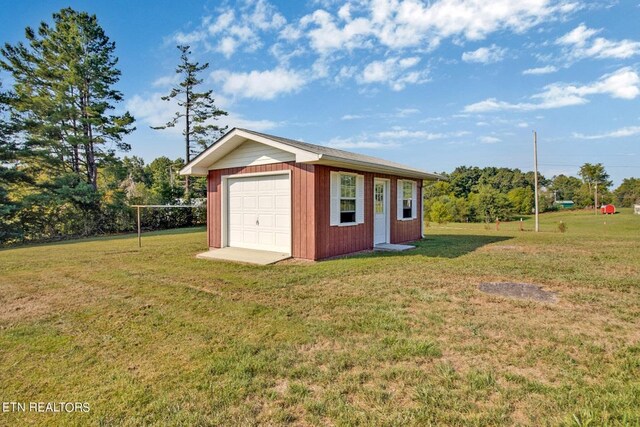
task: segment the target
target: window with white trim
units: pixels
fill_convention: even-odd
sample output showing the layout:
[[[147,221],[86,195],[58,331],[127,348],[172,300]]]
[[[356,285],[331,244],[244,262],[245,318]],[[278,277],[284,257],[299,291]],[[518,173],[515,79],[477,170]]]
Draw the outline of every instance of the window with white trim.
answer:
[[[412,180],[399,180],[397,182],[397,220],[409,220],[417,218],[417,207],[418,202],[417,193],[417,182]]]
[[[338,172],[332,171],[330,174],[330,225],[335,226],[346,226],[360,224],[364,223],[364,175],[347,172]]]
[[[403,185],[402,188],[403,192],[402,197],[402,219],[409,219],[413,217],[413,202],[414,204],[413,195],[413,181],[403,181]]]
[[[356,223],[356,176],[352,175],[340,174],[340,224],[351,223]]]

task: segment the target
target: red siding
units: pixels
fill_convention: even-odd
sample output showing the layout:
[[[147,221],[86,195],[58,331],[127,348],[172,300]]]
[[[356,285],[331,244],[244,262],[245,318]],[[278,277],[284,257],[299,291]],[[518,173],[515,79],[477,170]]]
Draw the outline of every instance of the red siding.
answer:
[[[283,170],[291,170],[292,198],[292,256],[297,258],[316,259],[315,248],[315,239],[314,188],[313,184],[314,166],[306,164],[282,163],[273,164],[231,168],[209,171],[208,182],[208,193],[207,202],[208,206],[207,219],[208,247],[219,248],[221,245],[221,177],[227,175],[233,175],[249,173],[268,172]]]
[[[373,182],[373,174],[366,172],[356,172],[365,175],[365,223],[352,226],[330,226],[330,171],[345,170],[319,165],[315,167],[316,220],[316,254],[319,259],[370,249],[373,245],[373,208],[372,204]]]
[[[289,162],[265,165],[241,167],[210,171],[207,184],[208,247],[219,248],[221,244],[221,176],[284,170],[292,170],[292,256],[297,258],[312,259],[320,259],[359,251],[373,249],[373,182],[376,177],[390,179],[390,243],[401,243],[421,239],[421,214],[422,194],[421,181],[417,179],[418,191],[418,219],[406,221],[397,220],[397,177],[388,175],[350,170],[365,176],[365,223],[347,227],[330,226],[330,171],[348,170],[325,166]]]
[[[411,220],[397,220],[397,177],[391,177],[391,224],[390,243],[403,243],[413,241],[422,238],[422,229],[420,219],[422,212],[422,181],[417,180],[417,219]],[[399,178],[403,180],[408,178]]]
[[[365,250],[373,249],[373,183],[375,178],[385,178],[390,180],[390,243],[402,243],[420,239],[422,231],[420,222],[422,198],[421,180],[417,180],[418,218],[414,220],[402,221],[397,219],[397,177],[388,175],[342,169],[326,166],[316,165],[315,169],[316,221],[316,257],[320,259]],[[365,224],[344,227],[330,226],[330,171],[342,171],[358,173],[364,175],[365,187]]]

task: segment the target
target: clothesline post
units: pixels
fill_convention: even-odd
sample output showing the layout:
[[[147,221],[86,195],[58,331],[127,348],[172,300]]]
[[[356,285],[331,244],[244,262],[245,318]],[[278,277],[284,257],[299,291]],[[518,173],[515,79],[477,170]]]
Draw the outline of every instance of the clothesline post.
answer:
[[[141,217],[140,206],[137,206],[137,227],[138,239],[138,243],[139,249],[141,246]]]

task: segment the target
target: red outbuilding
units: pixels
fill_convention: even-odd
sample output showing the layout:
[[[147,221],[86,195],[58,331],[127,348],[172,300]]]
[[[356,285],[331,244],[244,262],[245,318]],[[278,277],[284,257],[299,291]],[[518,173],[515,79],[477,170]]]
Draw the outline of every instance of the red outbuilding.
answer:
[[[601,208],[601,213],[604,214],[614,214],[616,213],[616,209],[614,205],[610,204],[606,204],[608,205],[602,205]]]
[[[424,181],[439,180],[441,176],[381,159],[257,132],[235,128],[226,134],[182,169],[180,174],[207,177],[207,217],[208,247],[213,248],[234,247],[283,253],[291,257],[315,260],[390,245],[414,241],[423,236],[422,188]]]

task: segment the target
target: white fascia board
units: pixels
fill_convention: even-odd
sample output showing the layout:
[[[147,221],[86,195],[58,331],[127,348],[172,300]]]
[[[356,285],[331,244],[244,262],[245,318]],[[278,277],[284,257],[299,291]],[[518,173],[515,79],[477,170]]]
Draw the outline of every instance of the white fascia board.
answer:
[[[400,168],[361,161],[323,155],[319,160],[313,163],[348,168],[361,171],[375,172],[404,177],[409,178],[428,180],[440,180],[444,178],[439,175],[417,170]]]
[[[321,156],[312,152],[292,147],[288,145],[274,140],[235,129],[231,131],[194,159],[188,164],[180,170],[180,175],[206,176],[208,168],[246,141],[250,140],[270,146],[280,150],[294,154],[296,157],[296,162],[311,162],[319,160]]]

